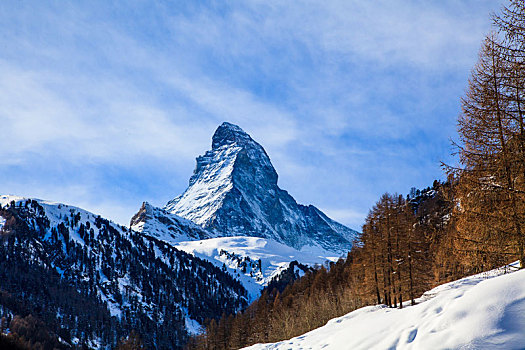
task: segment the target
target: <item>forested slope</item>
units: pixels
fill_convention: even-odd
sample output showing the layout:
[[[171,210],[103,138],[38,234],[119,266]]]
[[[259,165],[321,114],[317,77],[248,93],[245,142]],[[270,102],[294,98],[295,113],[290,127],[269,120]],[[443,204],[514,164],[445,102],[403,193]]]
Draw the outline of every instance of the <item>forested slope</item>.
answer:
[[[15,327],[22,319],[33,324],[42,323],[55,341],[60,338],[63,346],[114,347],[122,337],[127,337],[133,329],[139,334],[147,348],[170,349],[182,346],[195,323],[204,323],[205,319],[217,317],[225,310],[237,311],[246,305],[246,291],[238,281],[220,269],[154,238],[128,230],[91,213],[69,206],[22,198],[3,196],[0,214],[4,222],[0,230],[0,312],[4,320],[2,325],[36,343],[41,342],[35,334],[24,334],[25,327]]]

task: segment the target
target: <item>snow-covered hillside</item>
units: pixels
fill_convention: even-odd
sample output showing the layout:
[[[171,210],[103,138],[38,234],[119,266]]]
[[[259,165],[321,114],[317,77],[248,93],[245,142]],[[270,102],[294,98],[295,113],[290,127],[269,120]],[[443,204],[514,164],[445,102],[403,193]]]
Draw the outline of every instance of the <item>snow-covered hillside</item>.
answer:
[[[328,261],[335,261],[340,257],[338,253],[327,251],[316,245],[303,246],[301,251],[271,239],[245,236],[225,237],[206,239],[213,234],[190,221],[170,213],[163,209],[155,207],[145,202],[139,211],[131,220],[130,226],[132,230],[154,237],[173,246],[178,249],[208,261],[220,268],[226,268],[226,272],[239,280],[248,292],[250,301],[258,297],[261,290],[273,279],[290,266],[291,261],[310,267],[324,264]]]
[[[309,266],[321,265],[329,261],[336,261],[338,257],[321,249],[314,251],[300,251],[270,239],[240,236],[241,237],[223,237],[197,241],[188,241],[175,243],[174,247],[208,261],[219,267],[226,267],[227,271],[236,278],[238,278],[248,292],[251,301],[258,297],[261,290],[273,278],[277,276],[290,265],[293,260]]]
[[[234,313],[247,305],[247,292],[234,277],[210,263],[188,254],[157,238],[133,231],[85,210],[64,204],[0,194],[0,260],[2,267],[12,266],[13,274],[2,275],[0,286],[3,297],[8,296],[17,302],[0,298],[0,310],[10,310],[10,314],[24,313],[27,307],[34,307],[35,315],[46,321],[61,318],[60,326],[78,338],[73,343],[79,345],[101,342],[113,347],[121,336],[140,326],[144,341],[158,348],[182,347],[188,333],[194,332],[207,319],[219,316],[226,311]],[[182,219],[171,222],[175,227],[182,228],[188,237],[198,237],[202,230],[196,225]],[[104,324],[104,329],[92,325]],[[74,302],[77,296],[83,302]],[[6,315],[0,312],[0,318]],[[107,322],[113,316],[113,322]]]
[[[466,278],[436,287],[419,298],[416,306],[408,306],[402,309],[391,309],[384,306],[372,306],[359,309],[344,316],[330,321],[324,326],[296,338],[273,344],[259,344],[245,349],[256,350],[285,349],[289,350],[300,349],[424,349],[525,349],[525,270],[504,274],[506,269],[502,268]],[[507,271],[516,269],[517,263]]]

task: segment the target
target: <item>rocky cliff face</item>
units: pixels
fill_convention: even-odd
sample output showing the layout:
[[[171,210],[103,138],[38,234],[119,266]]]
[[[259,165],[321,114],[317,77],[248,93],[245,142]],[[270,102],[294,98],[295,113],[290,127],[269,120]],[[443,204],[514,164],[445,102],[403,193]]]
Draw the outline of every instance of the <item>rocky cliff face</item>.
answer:
[[[166,204],[165,211],[192,221],[208,231],[215,237],[228,236],[252,236],[272,239],[298,249],[310,246],[318,247],[335,252],[343,253],[351,248],[351,242],[357,232],[332,220],[314,206],[299,205],[289,194],[277,186],[278,176],[265,150],[238,126],[224,122],[216,131],[212,139],[212,149],[197,158],[197,164],[186,191]]]
[[[130,222],[130,228],[135,231],[144,233],[167,242],[174,243],[182,241],[198,240],[210,238],[210,233],[194,223],[177,215],[172,214],[161,208],[155,207],[145,201],[139,210],[132,218]]]

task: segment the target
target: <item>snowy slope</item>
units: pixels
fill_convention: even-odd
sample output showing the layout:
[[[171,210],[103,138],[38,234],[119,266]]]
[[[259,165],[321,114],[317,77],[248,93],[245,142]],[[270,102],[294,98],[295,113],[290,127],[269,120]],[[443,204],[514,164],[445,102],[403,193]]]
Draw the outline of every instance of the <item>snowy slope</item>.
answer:
[[[215,152],[209,152],[197,159],[197,166],[196,173],[190,179],[190,184],[187,190],[181,195],[168,203],[165,209],[168,211],[188,219],[200,225],[204,226],[213,219],[214,214],[221,206],[228,192],[233,188],[232,175],[234,168],[234,163],[238,154],[243,148],[235,147],[222,147]]]
[[[166,242],[171,243],[189,240],[198,240],[208,238],[211,236],[208,232],[192,222],[179,216],[170,213],[161,208],[155,207],[146,202],[144,202],[141,208],[132,218],[130,222],[130,227],[132,230],[152,236]]]
[[[318,247],[345,256],[358,232],[332,220],[314,206],[305,206],[297,203],[293,197],[277,185],[278,175],[264,149],[238,126],[228,123],[222,123],[212,137],[212,149],[197,158],[197,164],[188,186],[184,193],[167,203],[164,210],[192,221],[210,232],[214,237],[235,236],[247,236],[268,238],[298,249],[308,246]]]
[[[55,227],[64,222],[65,219],[71,219],[72,214],[79,215],[80,218],[78,222],[75,226],[82,224],[86,226],[89,221],[90,227],[94,227],[94,237],[97,238],[99,231],[94,223],[95,219],[99,216],[85,210],[77,207],[51,201],[33,198],[32,199],[13,195],[0,195],[0,205],[3,207],[13,202],[17,204],[24,203],[29,200],[33,200],[39,203],[44,210],[45,216],[49,221],[49,227]],[[71,240],[80,245],[84,245],[85,243],[75,231],[72,231],[70,237]],[[112,226],[120,233],[124,232],[123,228],[119,225],[112,223]]]
[[[219,267],[226,267],[227,271],[241,282],[248,292],[251,301],[258,297],[261,290],[273,278],[278,275],[289,266],[292,261],[297,261],[302,264],[312,266],[325,264],[327,260],[336,261],[338,257],[326,251],[320,249],[316,252],[310,251],[299,251],[293,248],[272,240],[263,238],[239,236],[240,237],[223,237],[197,241],[190,241],[175,243],[174,247],[208,261]]]
[[[177,342],[182,342],[186,332],[194,333],[205,319],[218,316],[225,310],[237,311],[246,305],[247,292],[237,280],[217,267],[192,255],[176,249],[170,244],[154,237],[135,232],[87,211],[73,206],[37,199],[30,199],[16,196],[0,195],[1,215],[13,218],[17,225],[5,224],[5,218],[0,215],[0,230],[5,231],[8,239],[0,240],[0,248],[13,249],[28,262],[44,266],[57,272],[62,279],[74,285],[83,285],[87,291],[94,293],[110,314],[125,324],[129,318],[140,319],[143,325],[164,320],[171,333],[165,337],[175,337]],[[203,238],[206,232],[196,225],[182,218],[170,218],[170,228],[186,234],[186,238]],[[148,213],[146,209],[142,214],[157,217],[154,210]],[[23,295],[31,295],[32,291],[22,291]]]
[[[245,236],[206,238],[213,237],[213,234],[190,221],[170,213],[163,209],[155,207],[145,202],[139,211],[132,219],[130,225],[132,230],[154,237],[178,249],[208,261],[220,268],[225,267],[227,272],[242,283],[243,287],[248,291],[250,302],[258,297],[261,290],[275,277],[289,267],[292,261],[311,267],[324,264],[328,261],[335,261],[340,257],[338,253],[327,251],[316,245],[303,246],[301,251],[271,239]]]
[[[498,269],[439,286],[426,293],[418,300],[418,304],[401,309],[391,309],[384,306],[372,306],[359,309],[344,316],[330,321],[322,327],[290,340],[272,344],[260,344],[247,348],[252,350],[273,349],[335,349],[339,350],[346,349],[525,349],[525,270],[504,274],[504,269]]]

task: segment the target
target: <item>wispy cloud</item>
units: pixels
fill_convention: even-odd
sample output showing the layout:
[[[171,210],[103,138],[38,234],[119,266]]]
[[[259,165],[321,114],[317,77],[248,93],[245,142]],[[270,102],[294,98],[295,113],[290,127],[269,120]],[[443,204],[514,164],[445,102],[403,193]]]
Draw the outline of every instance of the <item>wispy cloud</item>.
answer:
[[[0,7],[0,111],[2,134],[0,143],[0,192],[39,196],[85,206],[124,223],[145,199],[160,205],[183,190],[194,165],[194,157],[207,149],[214,129],[224,120],[239,124],[266,148],[280,175],[280,184],[301,202],[319,205],[347,224],[356,225],[380,193],[386,190],[404,192],[412,186],[425,186],[441,174],[437,161],[448,157],[448,138],[454,133],[458,102],[483,35],[490,27],[489,12],[497,10],[498,2],[484,0],[419,2],[382,0],[377,2],[349,1],[278,1],[155,3],[130,2],[122,3],[92,2],[58,3],[6,1]]]

